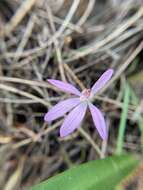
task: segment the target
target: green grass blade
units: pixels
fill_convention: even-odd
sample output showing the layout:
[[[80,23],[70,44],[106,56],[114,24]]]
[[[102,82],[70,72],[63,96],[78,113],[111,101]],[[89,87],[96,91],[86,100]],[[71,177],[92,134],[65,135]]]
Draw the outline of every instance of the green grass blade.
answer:
[[[123,150],[124,138],[124,136],[126,125],[128,113],[128,108],[130,96],[130,89],[128,85],[125,86],[124,100],[123,107],[120,120],[119,129],[118,137],[117,142],[116,153],[118,154],[122,154]]]
[[[137,119],[137,121],[136,121],[141,133],[141,149],[143,152],[143,118],[140,114],[139,117]],[[131,97],[131,104],[136,105],[134,106],[138,106],[139,102],[139,99],[136,95],[132,89],[130,89]]]

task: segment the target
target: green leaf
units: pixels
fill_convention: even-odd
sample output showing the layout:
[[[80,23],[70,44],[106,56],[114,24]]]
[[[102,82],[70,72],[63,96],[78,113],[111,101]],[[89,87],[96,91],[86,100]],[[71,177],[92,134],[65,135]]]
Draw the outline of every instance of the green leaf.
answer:
[[[108,157],[108,158],[89,162],[73,168],[66,171],[54,177],[53,177],[46,181],[41,183],[40,184],[29,189],[30,190],[114,190],[116,185],[126,176],[134,169],[138,162],[136,158],[134,156],[128,155],[121,155],[123,156],[118,156]]]

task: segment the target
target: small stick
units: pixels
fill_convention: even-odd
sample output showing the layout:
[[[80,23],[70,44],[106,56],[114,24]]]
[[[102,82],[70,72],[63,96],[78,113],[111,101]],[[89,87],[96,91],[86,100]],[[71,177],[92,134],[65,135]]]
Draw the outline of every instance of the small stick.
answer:
[[[63,62],[62,55],[59,45],[59,43],[58,39],[54,38],[56,39],[53,40],[57,56],[58,63],[59,67],[59,71],[61,76],[61,79],[65,82],[66,82],[66,78],[64,72]],[[52,11],[51,11],[50,7],[47,6],[48,15],[49,19],[49,24],[50,22],[51,29],[53,33],[56,33],[56,29],[54,24]]]
[[[0,84],[0,89],[11,92],[18,94],[22,96],[24,96],[34,100],[36,100],[40,103],[47,107],[48,106],[49,108],[50,104],[48,102],[36,96],[26,92],[13,87],[2,84]]]
[[[141,6],[141,8],[137,11],[138,12],[134,15],[123,24],[118,27],[113,32],[104,39],[98,42],[99,43],[95,42],[97,43],[93,43],[87,47],[90,47],[88,48],[83,48],[81,49],[86,49],[81,51],[79,53],[78,49],[77,51],[73,57],[73,61],[74,60],[87,56],[86,55],[92,54],[94,53],[102,47],[104,46],[113,40],[117,37],[118,37],[126,30],[130,27],[138,20],[143,16],[143,6]]]
[[[1,32],[0,30],[0,36],[6,36],[10,34],[18,25],[23,19],[26,15],[32,8],[35,4],[37,0],[25,0],[16,12],[9,22],[8,24],[7,22],[7,24]]]
[[[91,144],[94,149],[99,155],[101,158],[102,156],[102,155],[101,151],[98,146],[92,139],[88,134],[88,132],[87,134],[85,130],[84,132],[84,129],[80,127],[78,130],[83,137]]]
[[[103,90],[100,91],[100,94],[104,92],[114,81],[116,81],[127,68],[132,62],[141,51],[142,51],[143,47],[143,40],[133,52],[132,51],[129,57],[127,59],[121,66],[117,71],[117,72],[113,77],[103,89]]]

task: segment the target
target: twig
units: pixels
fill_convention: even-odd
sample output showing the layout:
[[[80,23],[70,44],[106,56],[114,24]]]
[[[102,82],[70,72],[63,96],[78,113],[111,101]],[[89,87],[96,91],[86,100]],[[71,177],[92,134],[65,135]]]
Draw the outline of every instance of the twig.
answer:
[[[83,91],[85,88],[85,86],[83,84],[74,73],[67,64],[64,64],[65,71],[66,69],[67,71],[75,81],[81,88]]]
[[[34,14],[34,17],[33,14],[29,21],[25,30],[25,32],[19,45],[15,53],[17,54],[15,62],[16,61],[17,61],[20,56],[21,56],[22,52],[26,45],[34,27],[35,22],[36,18]]]
[[[75,61],[77,59],[78,59],[87,55],[94,53],[100,48],[104,46],[108,43],[115,39],[117,37],[118,37],[126,30],[135,23],[138,19],[142,17],[143,13],[143,5],[134,16],[133,16],[125,22],[125,23],[120,26],[118,26],[118,28],[108,36],[104,39],[100,41],[97,43],[95,43],[87,46],[89,47],[85,48],[82,47],[82,52],[78,50],[77,49],[77,53],[73,56]]]
[[[102,156],[102,154],[98,146],[92,139],[88,134],[89,133],[87,133],[82,129],[84,128],[80,128],[77,130],[81,133],[82,137],[83,135],[84,137],[92,146],[99,155],[101,158]]]
[[[37,101],[47,107],[48,106],[49,108],[50,104],[48,102],[40,98],[38,98],[38,97],[31,94],[18,89],[13,87],[1,84],[0,85],[0,89],[15,93],[29,98],[32,99],[36,100]]]
[[[10,34],[18,25],[23,19],[26,15],[32,8],[35,4],[37,0],[25,0],[16,12],[14,16],[12,17],[10,21],[4,28],[0,33],[0,36],[6,36]]]
[[[143,40],[133,52],[132,51],[129,57],[127,59],[120,67],[117,71],[117,72],[113,77],[103,89],[103,90],[100,91],[100,94],[104,92],[114,81],[116,81],[127,68],[132,62],[141,51],[142,51],[143,47]]]
[[[62,57],[61,51],[59,45],[58,39],[55,38],[54,40],[55,50],[56,48],[57,59],[58,61],[60,74],[63,81],[67,81],[66,80],[64,72],[63,62]],[[49,16],[49,20],[53,34],[54,32],[55,34],[56,30],[53,20],[53,17],[50,7],[47,6],[48,16]]]

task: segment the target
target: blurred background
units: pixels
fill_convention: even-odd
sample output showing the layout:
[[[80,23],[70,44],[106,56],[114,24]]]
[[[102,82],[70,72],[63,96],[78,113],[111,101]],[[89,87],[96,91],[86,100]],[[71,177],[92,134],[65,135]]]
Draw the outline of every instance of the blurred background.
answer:
[[[103,158],[118,153],[128,152],[141,155],[143,148],[143,50],[143,0],[29,0],[1,0],[0,3],[0,189],[9,190],[25,190],[29,187],[42,181],[71,167],[88,161]],[[90,87],[100,76],[107,68],[114,68],[115,74],[104,90],[95,97],[94,104],[101,109],[104,114],[108,128],[109,134],[108,140],[103,142],[94,127],[89,113],[88,112],[81,128],[66,138],[60,138],[59,131],[63,119],[58,120],[50,124],[44,122],[44,115],[51,106],[69,96],[57,90],[46,82],[47,78],[57,79],[70,82],[80,89],[84,89],[84,86]],[[142,188],[137,182],[136,189]]]

